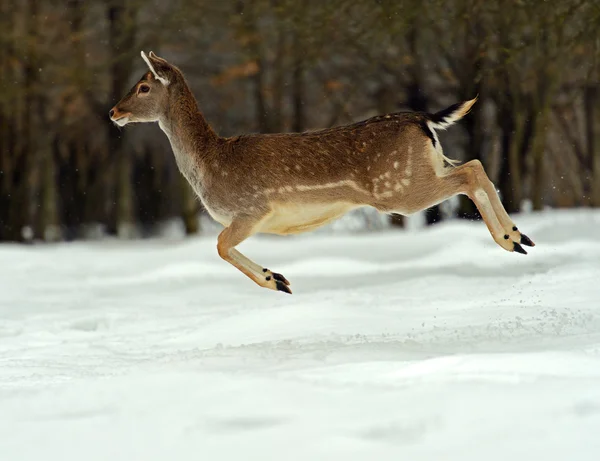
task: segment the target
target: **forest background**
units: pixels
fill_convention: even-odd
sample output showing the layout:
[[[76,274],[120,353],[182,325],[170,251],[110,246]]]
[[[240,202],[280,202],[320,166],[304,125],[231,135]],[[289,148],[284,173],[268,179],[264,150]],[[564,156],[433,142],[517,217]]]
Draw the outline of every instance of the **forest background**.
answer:
[[[442,134],[445,150],[451,158],[481,160],[498,189],[508,212],[549,207],[600,207],[600,2],[576,0],[437,0],[421,1],[329,0],[163,1],[153,0],[1,0],[0,5],[0,241],[56,241],[112,235],[127,238],[155,235],[163,224],[177,219],[187,234],[200,233],[201,205],[179,172],[165,136],[156,125],[139,125],[120,130],[108,120],[108,111],[146,71],[139,51],[154,51],[183,70],[209,123],[223,136],[254,132],[304,131],[350,123],[377,114],[407,110],[435,112],[450,104],[480,95],[473,112],[449,132]],[[454,217],[474,219],[478,216],[470,200],[461,198],[453,210],[434,208],[425,215],[429,224]],[[391,222],[401,226],[404,219],[395,216]]]

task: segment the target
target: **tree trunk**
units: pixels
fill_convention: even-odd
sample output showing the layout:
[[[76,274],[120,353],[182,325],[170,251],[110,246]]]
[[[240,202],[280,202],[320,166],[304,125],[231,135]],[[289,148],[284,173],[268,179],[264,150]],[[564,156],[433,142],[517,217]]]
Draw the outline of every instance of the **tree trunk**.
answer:
[[[42,58],[40,49],[35,49],[30,56],[31,64],[35,76],[33,84],[32,105],[28,109],[32,110],[34,114],[32,121],[32,132],[36,134],[34,143],[31,147],[34,151],[33,155],[37,181],[36,188],[38,202],[36,207],[37,215],[35,221],[35,237],[46,241],[56,241],[61,239],[61,231],[58,212],[58,201],[56,177],[56,169],[51,140],[54,128],[47,116],[48,101],[46,92],[42,91],[45,82],[40,81],[40,74],[37,70],[43,68],[46,63]],[[40,14],[38,0],[30,2],[30,13],[32,23],[30,41],[36,48],[42,46],[39,33],[40,23]]]
[[[294,28],[294,32],[292,50],[293,67],[292,72],[292,105],[293,109],[292,132],[301,132],[305,130],[306,126],[305,101],[306,94],[305,85],[305,67],[304,50],[302,44],[302,35],[304,32],[297,23]],[[301,21],[301,18],[297,18],[296,21]]]
[[[243,41],[249,52],[249,55],[256,65],[256,71],[251,78],[257,128],[259,132],[264,133],[271,132],[272,130],[266,94],[266,72],[265,59],[263,53],[261,39],[257,24],[257,0],[253,0],[245,1],[239,0],[236,5],[236,11],[239,18],[239,26],[238,33],[242,42]]]
[[[503,204],[508,213],[514,213],[520,211],[520,207],[523,197],[522,170],[521,152],[524,133],[525,116],[518,106],[515,106],[515,101],[511,101],[503,108],[499,111],[500,127],[502,133],[501,154],[502,155],[499,176],[498,186]]]
[[[590,84],[584,90],[585,129],[586,140],[587,159],[589,163],[588,168],[591,173],[589,180],[590,202],[593,207],[600,207],[600,132],[600,110],[598,110],[598,104],[600,104],[600,85],[596,84]]]
[[[53,146],[51,139],[53,130],[48,119],[46,111],[47,101],[44,95],[37,91],[35,96],[36,128],[38,143],[36,157],[36,162],[39,193],[39,215],[36,221],[37,225],[36,235],[45,241],[57,241],[62,239],[62,235],[58,209],[59,199],[57,187],[57,171]]]
[[[484,138],[482,102],[485,98],[483,84],[479,81],[474,87],[470,84],[465,84],[463,88],[464,92],[460,95],[462,100],[471,99],[475,94],[479,94],[480,103],[475,105],[472,111],[463,121],[468,135],[467,148],[465,152],[465,163],[472,160],[478,160],[482,161],[482,154]],[[473,201],[469,199],[466,195],[459,195],[459,203],[458,216],[465,219],[477,220],[482,218]],[[478,70],[482,65],[481,60],[478,59],[475,66]],[[479,70],[473,72],[477,74]]]
[[[465,54],[464,62],[458,65],[459,85],[458,96],[461,101],[472,99],[475,95],[479,95],[479,101],[474,107],[472,111],[461,123],[465,126],[468,138],[464,161],[479,160],[485,165],[483,147],[485,138],[483,104],[487,97],[487,90],[484,77],[488,64],[488,53],[486,49],[490,28],[483,9],[484,2],[461,3],[467,18],[462,38],[464,40]],[[481,219],[481,216],[472,200],[461,194],[459,198],[459,205],[458,216],[467,219]]]
[[[116,103],[125,95],[133,61],[131,49],[135,39],[135,13],[131,0],[111,0],[108,4],[107,14],[109,23],[109,45],[111,61],[111,84],[110,97],[111,105]],[[120,131],[107,123],[109,131],[109,151],[112,158],[116,160],[116,175],[115,200],[116,204],[115,217],[115,231],[120,238],[129,238],[133,237],[135,227],[134,223],[133,196],[131,180],[131,161],[129,152],[123,148],[123,140]]]
[[[193,235],[199,233],[200,229],[199,216],[199,201],[195,193],[185,178],[181,175],[180,182],[183,199],[182,218],[184,224],[186,235]]]
[[[35,40],[36,32],[36,17],[38,13],[38,0],[28,0],[24,9],[26,38],[24,46],[23,85],[23,111],[21,123],[20,140],[16,147],[16,161],[12,166],[12,181],[11,188],[12,204],[9,208],[9,219],[8,240],[23,241],[27,239],[23,232],[24,228],[32,223],[30,198],[34,149],[33,143],[36,138],[33,128],[34,102],[34,94],[36,90],[37,72],[35,58],[37,42]]]
[[[285,68],[285,62],[287,42],[286,40],[288,32],[286,28],[287,24],[284,15],[277,15],[277,37],[276,50],[274,62],[273,95],[271,126],[274,132],[280,132],[284,131],[284,113],[283,109],[284,105]],[[277,8],[276,1],[274,7]]]
[[[533,209],[538,211],[543,209],[544,201],[545,169],[546,129],[550,109],[548,103],[539,114],[535,122],[531,150],[532,160],[532,176],[531,197]]]
[[[8,236],[8,227],[9,211],[11,204],[11,200],[9,195],[11,190],[10,183],[10,165],[14,151],[14,147],[11,142],[13,138],[12,132],[13,125],[9,116],[11,103],[10,97],[11,93],[8,89],[8,85],[0,87],[0,207],[0,241],[6,240]],[[12,75],[9,71],[10,48],[11,48],[10,36],[13,11],[11,2],[0,2],[0,39],[4,45],[0,47],[0,82],[7,82],[12,81]]]
[[[253,89],[255,103],[257,123],[259,132],[266,133],[273,131],[271,129],[270,120],[265,93],[265,68],[262,56],[258,56],[255,58],[257,65],[257,71],[253,77],[254,84]]]
[[[419,22],[415,22],[408,32],[406,36],[407,41],[410,52],[413,57],[413,63],[409,66],[408,71],[410,75],[410,82],[407,86],[406,94],[407,105],[411,110],[419,112],[427,112],[429,109],[429,100],[424,89],[425,76],[426,74],[419,51],[419,33],[421,30]],[[428,226],[443,220],[443,216],[439,205],[435,205],[425,211],[425,218]],[[418,21],[418,16],[414,21]]]
[[[40,148],[39,154],[40,168],[40,184],[41,188],[40,193],[41,198],[40,223],[40,230],[42,238],[46,241],[57,241],[62,239],[62,233],[60,225],[58,209],[58,201],[56,169],[55,158],[48,137],[44,135],[44,140],[47,141],[44,146]]]

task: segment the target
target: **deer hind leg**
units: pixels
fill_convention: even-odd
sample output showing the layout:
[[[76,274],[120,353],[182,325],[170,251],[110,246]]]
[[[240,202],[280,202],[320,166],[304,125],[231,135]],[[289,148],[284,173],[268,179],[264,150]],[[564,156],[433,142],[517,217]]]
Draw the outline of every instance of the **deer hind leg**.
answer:
[[[458,180],[461,185],[460,193],[464,193],[474,202],[496,243],[508,251],[515,251],[523,254],[527,254],[520,244],[522,243],[529,246],[535,245],[526,235],[520,233],[506,212],[498,196],[494,186],[486,174],[480,161],[474,160],[460,166],[449,170],[439,179],[454,181]]]
[[[406,193],[400,192],[398,196],[390,199],[376,207],[382,211],[408,214],[428,208],[458,194],[465,194],[474,202],[494,240],[500,246],[504,249],[511,252],[515,251],[526,254],[520,243],[533,244],[527,237],[520,234],[506,213],[492,185],[479,161],[473,160],[463,165],[442,170],[440,176],[432,169],[427,177],[421,176],[418,182],[413,181],[413,185],[406,188]],[[497,200],[496,207],[490,198]],[[502,212],[498,214],[496,210],[499,206]]]
[[[235,217],[230,225],[219,234],[217,248],[220,257],[234,266],[260,286],[274,290],[281,291],[291,294],[292,293],[289,287],[289,281],[283,276],[259,265],[252,261],[234,248],[240,243],[255,233],[254,231],[261,220],[251,217]]]
[[[524,234],[521,233],[509,216],[501,202],[495,187],[488,177],[482,165],[479,161],[473,161],[464,165],[473,164],[472,168],[477,176],[480,183],[482,185],[494,211],[504,230],[506,235],[514,242],[533,247],[535,244],[531,239]]]

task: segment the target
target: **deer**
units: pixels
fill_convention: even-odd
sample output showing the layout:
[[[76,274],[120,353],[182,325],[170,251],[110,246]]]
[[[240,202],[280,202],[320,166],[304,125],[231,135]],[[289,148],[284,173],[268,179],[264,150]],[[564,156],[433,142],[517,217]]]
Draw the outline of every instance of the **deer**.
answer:
[[[284,276],[254,262],[235,249],[240,243],[256,233],[286,235],[307,232],[323,226],[360,207],[373,207],[381,213],[410,215],[438,204],[458,194],[466,195],[474,202],[494,241],[506,251],[527,254],[522,245],[534,247],[533,241],[519,231],[504,208],[497,192],[478,159],[463,163],[445,156],[436,131],[446,129],[468,114],[478,97],[454,105],[435,113],[407,111],[374,116],[352,124],[305,132],[264,134],[252,133],[228,137],[220,137],[205,119],[181,69],[155,54],[142,51],[141,56],[148,68],[142,77],[109,112],[110,120],[120,127],[133,123],[156,122],[168,138],[179,170],[189,183],[212,218],[224,227],[217,237],[217,254],[261,287],[291,294],[290,283]]]

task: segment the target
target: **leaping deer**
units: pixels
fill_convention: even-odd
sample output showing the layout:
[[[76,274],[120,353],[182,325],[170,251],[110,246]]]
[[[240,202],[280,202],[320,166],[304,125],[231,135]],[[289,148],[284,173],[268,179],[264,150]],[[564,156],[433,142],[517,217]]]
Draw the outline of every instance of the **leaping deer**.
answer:
[[[141,55],[150,69],[110,112],[110,119],[119,126],[137,122],[157,122],[169,139],[179,168],[213,218],[226,228],[218,235],[217,254],[262,287],[291,293],[289,281],[283,276],[255,263],[236,250],[236,246],[255,233],[290,234],[310,231],[326,224],[359,207],[372,206],[381,212],[408,215],[435,205],[457,194],[465,194],[475,203],[495,242],[507,251],[527,254],[521,245],[534,246],[533,242],[518,230],[505,210],[492,183],[477,159],[458,166],[444,154],[435,130],[445,129],[465,116],[475,103],[477,98],[453,105],[435,114],[407,112],[376,116],[354,124],[310,132],[281,134],[250,134],[226,138],[218,136],[203,117],[180,69],[151,52],[147,56],[142,50]]]

